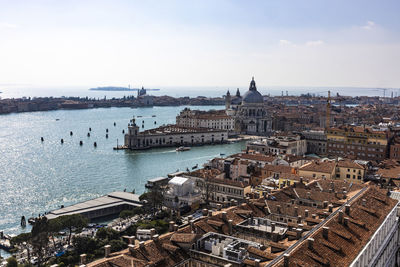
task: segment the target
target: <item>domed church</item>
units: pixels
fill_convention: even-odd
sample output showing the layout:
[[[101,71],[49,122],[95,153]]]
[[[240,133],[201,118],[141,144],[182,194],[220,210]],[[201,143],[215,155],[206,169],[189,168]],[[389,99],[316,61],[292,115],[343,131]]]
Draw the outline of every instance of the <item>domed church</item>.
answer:
[[[264,102],[263,96],[257,91],[256,84],[253,77],[248,91],[241,98],[241,104],[233,103],[228,90],[225,100],[226,98],[226,113],[234,117],[235,118],[236,132],[241,134],[260,135],[269,135],[271,131],[272,125],[272,120],[267,111]]]

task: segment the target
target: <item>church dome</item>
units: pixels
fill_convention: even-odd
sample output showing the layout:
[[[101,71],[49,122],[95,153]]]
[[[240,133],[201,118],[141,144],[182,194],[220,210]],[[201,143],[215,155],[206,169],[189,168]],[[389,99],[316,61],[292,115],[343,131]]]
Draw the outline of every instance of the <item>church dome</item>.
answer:
[[[255,82],[253,77],[248,91],[244,94],[243,99],[243,103],[262,103],[264,102],[263,97],[257,90]]]

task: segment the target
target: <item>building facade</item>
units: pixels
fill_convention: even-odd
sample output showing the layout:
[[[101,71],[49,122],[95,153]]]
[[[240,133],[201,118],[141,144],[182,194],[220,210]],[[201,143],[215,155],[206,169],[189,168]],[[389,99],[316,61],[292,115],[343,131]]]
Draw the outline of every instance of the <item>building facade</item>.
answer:
[[[135,119],[132,119],[128,127],[128,132],[125,136],[125,147],[133,150],[154,148],[159,147],[186,146],[223,143],[228,139],[228,131],[226,130],[211,129],[205,128],[195,128],[172,125],[168,125],[153,129],[139,132],[139,128],[136,124]]]
[[[225,110],[214,110],[208,111],[192,110],[186,107],[176,118],[176,123],[178,126],[198,128],[207,128],[218,129],[222,130],[233,131],[235,127],[235,121],[233,117],[226,114]]]
[[[343,126],[345,127],[331,128],[326,131],[327,139],[327,153],[329,156],[340,157],[346,157],[354,159],[369,160],[381,161],[387,158],[388,139],[386,131],[380,131],[369,128],[349,126]]]

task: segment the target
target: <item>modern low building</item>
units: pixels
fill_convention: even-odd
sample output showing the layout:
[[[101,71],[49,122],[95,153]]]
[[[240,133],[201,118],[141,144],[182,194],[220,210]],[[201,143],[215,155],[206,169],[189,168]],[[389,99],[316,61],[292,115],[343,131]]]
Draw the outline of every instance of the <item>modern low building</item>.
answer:
[[[202,199],[202,195],[200,190],[195,184],[195,180],[183,177],[178,176],[173,178],[168,182],[168,186],[167,190],[164,194],[164,205],[169,208],[177,210],[182,209],[186,209],[188,206],[192,209],[197,209],[199,206]]]
[[[203,128],[195,128],[172,125],[163,126],[153,129],[140,132],[134,118],[133,118],[128,126],[128,132],[125,136],[125,148],[136,150],[160,147],[183,146],[188,146],[223,143],[228,139],[228,130],[222,130]]]

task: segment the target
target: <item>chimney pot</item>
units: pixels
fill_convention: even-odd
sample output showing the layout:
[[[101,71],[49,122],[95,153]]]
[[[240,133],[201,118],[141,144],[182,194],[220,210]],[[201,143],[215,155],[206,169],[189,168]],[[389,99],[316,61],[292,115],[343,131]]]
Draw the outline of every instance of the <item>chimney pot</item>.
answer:
[[[260,265],[260,261],[261,260],[257,259],[255,261],[255,267],[259,267]]]
[[[284,267],[289,267],[289,261],[290,257],[289,254],[285,253],[284,256]]]
[[[298,208],[296,205],[294,208],[294,216],[298,216]]]
[[[191,215],[188,216],[188,221],[191,222],[189,221],[193,220],[193,216]]]
[[[217,204],[217,209],[219,212],[222,208],[222,205],[221,204]]]
[[[152,236],[153,241],[159,241],[159,235],[157,234]]]
[[[305,217],[308,218],[309,216],[309,210],[306,209],[305,212]]]
[[[111,245],[106,245],[104,246],[105,252],[105,256],[106,258],[109,257],[109,256],[111,252]]]
[[[324,201],[323,203],[323,207],[326,208],[328,207],[328,201]]]
[[[343,224],[343,219],[344,215],[342,210],[339,211],[338,219],[340,224]]]
[[[228,212],[224,211],[222,213],[222,218],[225,222],[227,219],[227,213]]]
[[[343,191],[343,199],[346,199],[347,197],[347,191]]]
[[[144,241],[140,241],[139,243],[139,247],[142,248],[144,248],[144,244],[145,242]]]
[[[176,224],[174,224],[174,231],[177,231],[178,229],[178,225]]]
[[[345,217],[343,222],[344,226],[348,226],[349,218],[347,217]]]
[[[208,210],[207,209],[203,209],[202,212],[202,213],[203,216],[207,216],[208,212]]]
[[[129,244],[128,247],[129,251],[131,254],[134,253],[134,248],[136,247],[132,244]]]
[[[311,199],[311,192],[307,192],[307,198],[310,199]]]
[[[312,214],[312,218],[315,219],[316,218],[316,214]]]
[[[297,218],[297,223],[300,224],[302,220],[302,216],[300,215],[298,215]]]
[[[347,204],[345,206],[345,213],[348,215],[350,215],[350,206],[351,205]]]
[[[174,230],[174,226],[175,222],[174,221],[170,221],[169,224],[169,232],[173,232]]]
[[[328,239],[329,229],[330,228],[325,226],[321,228],[324,230],[322,230],[322,234],[325,239]]]
[[[213,214],[212,210],[208,210],[208,216],[211,217],[212,217],[212,213]]]
[[[309,238],[307,239],[308,247],[310,250],[313,250],[314,240],[313,238]]]
[[[232,235],[233,231],[233,220],[228,220],[229,231],[229,235]]]
[[[328,207],[328,211],[332,213],[333,211],[333,206],[331,203]]]
[[[86,263],[86,256],[88,255],[84,254],[81,254],[80,257],[80,263],[81,265],[85,265]]]

